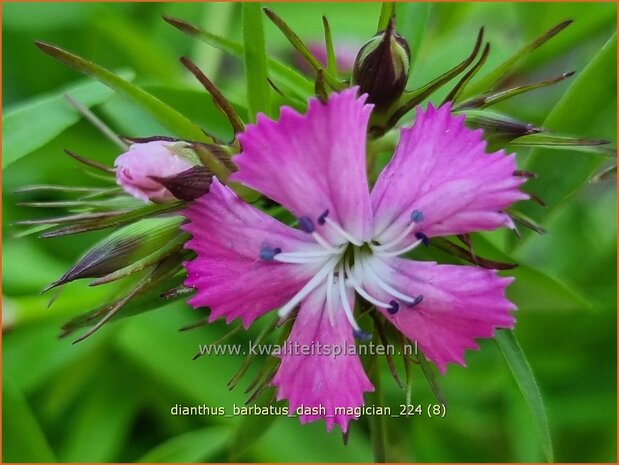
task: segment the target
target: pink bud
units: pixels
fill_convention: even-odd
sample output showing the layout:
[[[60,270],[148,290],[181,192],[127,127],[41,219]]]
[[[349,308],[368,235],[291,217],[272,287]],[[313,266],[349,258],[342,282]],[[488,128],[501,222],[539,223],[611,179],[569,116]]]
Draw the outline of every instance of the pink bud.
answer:
[[[158,203],[175,200],[175,196],[156,179],[172,177],[191,168],[193,164],[186,158],[178,154],[178,150],[172,150],[171,146],[178,146],[178,142],[156,141],[144,143],[136,143],[131,145],[128,151],[118,156],[115,162],[117,183],[129,194],[145,202],[152,201]]]

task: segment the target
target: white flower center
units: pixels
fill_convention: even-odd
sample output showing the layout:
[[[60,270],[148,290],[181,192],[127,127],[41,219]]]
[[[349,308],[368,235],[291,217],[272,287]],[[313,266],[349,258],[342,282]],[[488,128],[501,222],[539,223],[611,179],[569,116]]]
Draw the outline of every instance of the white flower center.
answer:
[[[402,304],[408,307],[414,306],[421,302],[423,295],[409,295],[391,286],[384,270],[389,268],[379,266],[383,260],[406,253],[423,243],[427,243],[427,237],[419,231],[419,225],[423,220],[423,214],[415,209],[410,216],[410,223],[393,239],[384,243],[380,243],[379,236],[368,243],[362,242],[346,231],[328,216],[327,210],[318,219],[318,225],[332,229],[334,237],[342,239],[337,244],[333,244],[316,231],[313,221],[308,217],[299,218],[299,228],[310,235],[322,249],[303,251],[283,251],[278,248],[264,248],[259,255],[264,260],[293,264],[321,265],[312,278],[284,305],[277,311],[280,317],[286,317],[314,290],[322,285],[326,285],[326,310],[332,325],[334,320],[333,316],[339,302],[358,339],[365,339],[371,336],[364,332],[355,320],[349,294],[352,289],[368,302],[393,314],[398,312]],[[372,296],[372,291],[389,296],[389,300]]]

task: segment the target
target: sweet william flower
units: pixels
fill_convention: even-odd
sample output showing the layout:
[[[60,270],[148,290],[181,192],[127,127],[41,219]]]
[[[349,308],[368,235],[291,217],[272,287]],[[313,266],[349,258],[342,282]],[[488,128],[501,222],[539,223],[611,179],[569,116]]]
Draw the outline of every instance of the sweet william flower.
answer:
[[[481,130],[471,131],[464,126],[464,117],[453,117],[449,105],[419,109],[413,127],[402,130],[398,148],[370,192],[366,172],[366,131],[372,107],[354,88],[330,96],[326,104],[312,99],[304,116],[285,106],[278,122],[261,115],[239,138],[243,151],[234,159],[239,169],[231,177],[281,204],[298,217],[298,228],[291,228],[242,201],[229,188],[214,180],[210,193],[194,201],[184,212],[189,221],[184,227],[194,236],[186,245],[196,252],[196,258],[185,264],[188,274],[185,284],[196,289],[190,305],[211,307],[210,319],[242,320],[246,328],[257,318],[275,308],[283,318],[300,305],[288,340],[292,344],[348,345],[367,336],[355,321],[355,298],[367,300],[412,341],[444,372],[449,361],[464,364],[464,350],[478,347],[474,339],[492,337],[496,328],[512,328],[514,307],[504,295],[511,278],[499,277],[494,270],[409,260],[400,257],[433,237],[514,226],[503,210],[516,201],[527,197],[517,188],[522,181],[514,175],[515,157],[501,152],[486,154]],[[327,413],[324,417],[329,431],[337,423],[346,432],[351,418],[335,408],[362,407],[364,393],[373,389],[357,355],[332,356],[285,354],[272,383],[278,388],[278,399],[289,399],[289,408],[323,406]],[[316,421],[321,416],[301,415],[301,422]]]
[[[118,156],[115,162],[117,183],[129,194],[145,202],[151,201],[158,203],[175,200],[175,196],[164,184],[164,179],[173,177],[192,168],[194,164],[176,149],[180,143],[159,140],[142,143],[135,143],[131,145],[128,151]]]

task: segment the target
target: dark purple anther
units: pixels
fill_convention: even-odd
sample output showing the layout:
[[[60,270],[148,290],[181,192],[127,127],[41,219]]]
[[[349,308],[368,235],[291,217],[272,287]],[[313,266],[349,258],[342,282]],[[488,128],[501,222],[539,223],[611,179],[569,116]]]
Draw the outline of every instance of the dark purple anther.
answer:
[[[423,300],[423,295],[419,295],[412,300],[414,301],[410,303],[406,306],[410,308],[416,306],[422,302]]]
[[[311,219],[307,216],[302,216],[298,218],[298,222],[299,228],[300,229],[304,232],[310,234],[314,232],[315,230],[314,225]]]
[[[260,258],[263,260],[267,261],[271,261],[277,254],[281,253],[281,249],[279,248],[271,248],[266,246],[261,249],[260,254]]]
[[[423,245],[426,246],[430,245],[429,244],[429,239],[426,235],[421,232],[417,232],[416,231],[415,236],[418,240],[421,240]]]
[[[394,300],[389,301],[390,307],[387,308],[388,313],[391,315],[392,315],[396,314],[399,310],[400,306],[398,302]]]
[[[329,213],[329,210],[327,209],[318,217],[317,221],[319,225],[324,225],[326,221],[326,219]]]

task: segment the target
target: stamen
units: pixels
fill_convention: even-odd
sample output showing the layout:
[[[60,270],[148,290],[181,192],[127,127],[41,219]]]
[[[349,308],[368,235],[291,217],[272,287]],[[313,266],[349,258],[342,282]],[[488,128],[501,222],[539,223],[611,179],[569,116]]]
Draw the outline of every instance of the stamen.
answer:
[[[415,209],[411,214],[411,222],[396,238],[392,240],[387,243],[372,247],[373,250],[378,251],[382,251],[387,250],[397,245],[410,234],[417,225],[418,221],[423,221],[423,213]]]
[[[423,244],[424,246],[428,246],[429,244],[429,238],[425,234],[421,232],[417,232],[416,234],[415,232],[415,237],[420,240]]]
[[[357,293],[367,301],[379,307],[387,309],[389,311],[392,305],[391,303],[386,303],[375,298],[370,295],[355,278],[352,271],[349,263],[347,261],[346,266],[346,273],[349,281],[353,286]],[[355,251],[355,257],[357,257],[357,251]]]
[[[284,263],[296,263],[300,264],[307,263],[311,263],[322,260],[334,254],[332,252],[325,250],[312,251],[304,252],[297,252],[281,253],[281,249],[275,249],[280,251],[272,257],[276,261]]]
[[[304,287],[296,294],[283,306],[278,310],[278,314],[280,317],[284,317],[290,313],[305,297],[319,285],[321,284],[324,279],[328,274],[333,272],[333,270],[340,258],[340,255],[331,257]]]
[[[424,221],[424,216],[422,211],[416,209],[411,212],[410,217],[411,222],[398,236],[387,243],[376,246],[373,249],[380,251],[388,249],[397,245],[401,241],[408,236],[409,233],[416,227],[417,223]],[[378,238],[383,235],[388,228],[387,228],[377,236]]]
[[[391,286],[387,283],[382,280],[372,267],[370,262],[360,255],[360,264],[378,286],[391,295],[410,304],[414,305],[420,302],[417,302],[417,297],[411,297],[402,293]]]
[[[398,302],[394,300],[391,300],[390,303],[390,307],[387,308],[388,313],[392,315],[396,314],[399,310],[400,306]]]
[[[422,240],[418,240],[403,248],[393,251],[386,252],[380,251],[376,251],[376,254],[383,257],[392,257],[401,255],[411,250],[412,250],[418,246],[422,243]]]
[[[300,230],[306,233],[310,234],[314,232],[315,228],[312,221],[310,217],[306,216],[302,216],[298,218],[298,225]]]
[[[327,313],[331,326],[335,325],[334,317],[333,296],[334,278],[334,274],[333,269],[329,274],[327,278],[326,291],[326,299]]]
[[[391,248],[397,245],[412,232],[412,230],[416,227],[416,223],[412,222],[397,236],[397,237],[390,241],[386,243],[377,246],[371,245],[372,249],[376,251],[383,251]]]
[[[312,232],[311,235],[323,248],[331,253],[339,253],[345,248],[340,245],[341,246],[334,246],[316,232]]]
[[[415,223],[418,223],[423,221],[424,220],[424,216],[422,211],[416,209],[414,210],[413,210],[410,216],[411,221]]]
[[[277,255],[281,253],[281,249],[279,248],[272,248],[264,245],[260,251],[260,258],[265,261],[271,261]]]
[[[327,217],[329,213],[329,210],[327,209],[318,217],[317,221],[319,225],[324,225]]]
[[[423,301],[423,295],[418,295],[420,296],[415,297],[414,302],[411,303],[406,306],[410,308],[413,307],[419,304]]]
[[[346,291],[345,282],[344,265],[340,263],[338,272],[339,278],[339,283],[340,299],[344,308],[344,311],[347,318],[353,329],[354,337],[362,341],[367,341],[373,338],[371,334],[366,332],[361,329],[354,318],[353,311],[350,305]]]
[[[323,219],[321,214],[321,218],[339,234],[349,242],[357,246],[361,246],[363,243],[349,234],[335,222],[326,216]],[[320,222],[320,217],[319,220]]]

